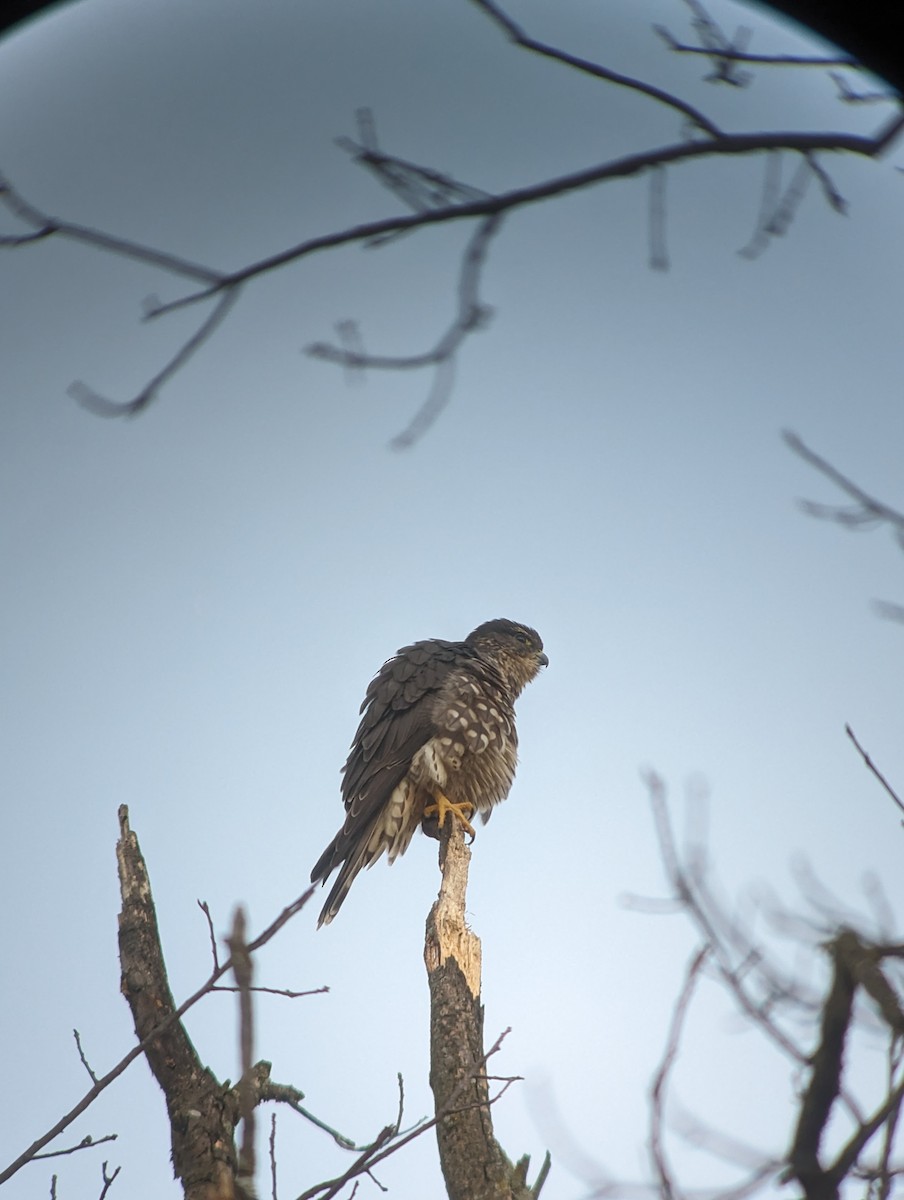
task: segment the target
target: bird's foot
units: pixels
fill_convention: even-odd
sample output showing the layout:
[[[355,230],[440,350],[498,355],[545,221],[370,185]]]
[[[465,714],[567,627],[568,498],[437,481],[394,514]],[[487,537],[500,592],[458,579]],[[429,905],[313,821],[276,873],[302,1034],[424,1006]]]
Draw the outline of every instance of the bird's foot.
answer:
[[[437,816],[438,820],[438,827],[442,829],[446,815],[450,812],[453,817],[459,821],[463,828],[473,840],[475,836],[475,831],[468,818],[475,813],[475,807],[472,803],[465,801],[456,803],[449,800],[443,793],[438,791],[434,797],[435,803],[427,805],[424,810],[424,817]]]

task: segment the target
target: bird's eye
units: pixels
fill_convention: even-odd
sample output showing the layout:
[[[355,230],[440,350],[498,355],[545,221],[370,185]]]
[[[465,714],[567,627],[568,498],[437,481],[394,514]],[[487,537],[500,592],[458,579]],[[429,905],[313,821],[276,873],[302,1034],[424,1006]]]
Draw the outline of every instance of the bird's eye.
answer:
[[[528,645],[530,640],[527,634],[523,632],[519,631],[515,633],[515,637],[518,642],[524,645]]]

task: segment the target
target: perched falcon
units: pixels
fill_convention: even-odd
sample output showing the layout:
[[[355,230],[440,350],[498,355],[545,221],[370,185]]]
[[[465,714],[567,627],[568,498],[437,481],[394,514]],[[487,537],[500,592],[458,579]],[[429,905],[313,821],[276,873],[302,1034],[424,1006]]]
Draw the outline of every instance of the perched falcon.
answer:
[[[468,818],[479,812],[486,823],[493,806],[507,797],[513,781],[517,759],[514,701],[548,660],[539,636],[532,628],[499,618],[478,626],[464,641],[427,640],[405,647],[387,661],[372,681],[361,707],[361,720],[343,771],[342,795],[347,814],[344,824],[315,865],[311,878],[324,883],[335,868],[340,868],[317,925],[329,924],[338,911],[356,875],[387,851],[390,864],[406,850],[417,827],[424,821],[426,831],[436,834],[449,813],[474,835]]]

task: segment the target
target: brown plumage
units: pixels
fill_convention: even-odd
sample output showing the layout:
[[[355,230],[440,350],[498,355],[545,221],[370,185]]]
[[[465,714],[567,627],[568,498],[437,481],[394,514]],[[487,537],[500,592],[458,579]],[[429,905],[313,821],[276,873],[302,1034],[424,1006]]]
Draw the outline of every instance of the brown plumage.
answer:
[[[342,795],[347,814],[344,824],[313,868],[311,880],[324,882],[338,866],[339,871],[317,924],[328,924],[337,913],[357,873],[387,852],[390,863],[406,850],[419,823],[435,835],[449,813],[473,833],[468,817],[479,811],[485,823],[494,805],[508,796],[518,759],[514,703],[522,690],[548,662],[539,635],[529,627],[499,618],[480,625],[462,643],[428,639],[403,648],[386,662],[369,686],[361,709],[362,717],[343,771]]]

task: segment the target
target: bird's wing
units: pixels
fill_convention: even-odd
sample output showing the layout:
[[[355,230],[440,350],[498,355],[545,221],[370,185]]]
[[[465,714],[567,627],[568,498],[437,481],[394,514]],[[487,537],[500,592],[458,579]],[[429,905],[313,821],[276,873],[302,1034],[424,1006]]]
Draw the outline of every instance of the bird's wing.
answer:
[[[342,827],[312,870],[312,881],[324,880],[340,863],[352,860],[357,849],[367,841],[375,820],[409,769],[413,756],[436,732],[432,717],[433,699],[455,666],[471,653],[460,643],[431,639],[405,647],[384,664],[369,686],[361,710],[362,716],[343,773],[342,794],[347,816]]]

